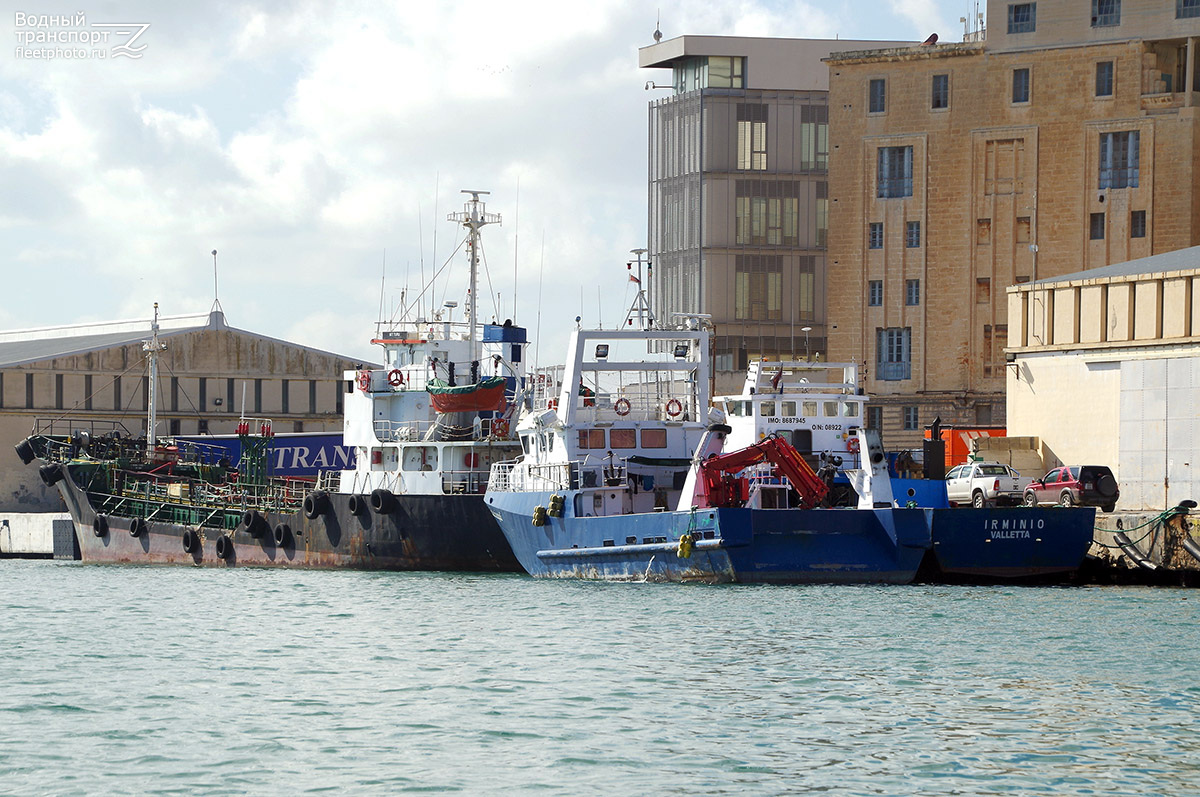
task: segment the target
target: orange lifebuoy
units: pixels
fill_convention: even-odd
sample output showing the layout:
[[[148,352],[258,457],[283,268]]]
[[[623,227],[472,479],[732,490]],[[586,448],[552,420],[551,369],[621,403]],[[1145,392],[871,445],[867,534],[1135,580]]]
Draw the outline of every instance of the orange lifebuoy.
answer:
[[[631,410],[631,405],[628,399],[624,398],[619,398],[614,404],[614,410],[618,416],[627,416]]]
[[[392,369],[388,375],[388,383],[394,387],[400,386],[404,384],[404,377],[402,372],[398,369]]]
[[[370,388],[371,380],[370,371],[361,371],[358,376],[358,385],[362,391],[367,392]]]
[[[683,406],[679,399],[673,398],[666,403],[666,413],[673,418],[679,416],[683,410]]]
[[[491,424],[491,430],[494,435],[500,437],[507,437],[509,430],[509,423],[507,419],[501,418],[493,420]]]
[[[857,454],[861,448],[857,437],[850,437],[847,441],[847,449],[852,454]]]

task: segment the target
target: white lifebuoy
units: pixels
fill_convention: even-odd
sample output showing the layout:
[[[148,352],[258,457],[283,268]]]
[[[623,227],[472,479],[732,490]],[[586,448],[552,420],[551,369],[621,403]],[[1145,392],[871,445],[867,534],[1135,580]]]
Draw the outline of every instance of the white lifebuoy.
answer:
[[[667,415],[673,418],[679,416],[683,410],[683,406],[679,399],[673,398],[667,402],[665,407]]]
[[[388,383],[394,387],[398,387],[404,385],[404,377],[402,372],[398,369],[392,369],[388,375]]]
[[[852,454],[858,454],[860,447],[859,441],[857,437],[850,437],[847,441],[847,447],[848,451]]]
[[[625,416],[629,414],[631,410],[631,405],[628,399],[624,398],[619,398],[614,404],[614,410],[618,416]]]

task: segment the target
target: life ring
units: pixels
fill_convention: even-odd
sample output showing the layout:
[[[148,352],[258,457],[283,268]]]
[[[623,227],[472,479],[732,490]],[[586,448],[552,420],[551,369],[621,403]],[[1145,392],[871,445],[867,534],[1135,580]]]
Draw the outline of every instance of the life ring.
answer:
[[[371,379],[370,372],[366,371],[361,371],[358,376],[358,387],[364,392],[370,391]]]
[[[847,448],[850,454],[857,454],[861,448],[857,437],[850,437],[847,441]]]
[[[628,399],[624,398],[619,398],[614,404],[614,410],[618,416],[625,416],[629,414],[631,410],[631,405]]]
[[[506,437],[509,432],[509,423],[507,419],[501,418],[493,420],[491,424],[491,430],[494,435],[500,437]]]
[[[388,382],[391,386],[396,387],[402,386],[404,383],[404,377],[402,372],[398,369],[392,369],[388,375]]]
[[[549,399],[547,403],[547,408],[552,410],[556,410],[558,405],[557,399]]]
[[[667,415],[673,418],[679,416],[683,410],[683,406],[679,399],[673,398],[667,402],[665,407]]]

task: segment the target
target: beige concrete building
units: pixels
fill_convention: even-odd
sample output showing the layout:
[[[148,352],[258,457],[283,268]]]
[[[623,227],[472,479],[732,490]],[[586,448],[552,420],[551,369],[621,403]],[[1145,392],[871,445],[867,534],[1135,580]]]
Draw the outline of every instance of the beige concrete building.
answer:
[[[1197,58],[1200,8],[1192,1],[1044,0],[1033,3],[989,2],[987,34],[963,43],[840,52],[830,57],[830,222],[828,308],[830,357],[867,363],[866,391],[878,398],[867,422],[883,429],[890,448],[913,447],[936,416],[945,424],[1005,426],[1005,350],[1011,343],[1007,287],[1200,244],[1200,100]]]
[[[357,366],[353,359],[228,327],[221,311],[208,314],[160,318],[160,337],[166,346],[159,359],[157,415],[159,435],[233,434],[243,407],[248,415],[272,418],[277,433],[342,430],[343,372]],[[0,333],[0,440],[10,452],[0,463],[0,512],[54,511],[62,508],[57,489],[44,487],[33,466],[24,466],[11,448],[40,424],[69,421],[103,431],[118,423],[124,434],[139,436],[146,434],[149,387],[143,343],[150,337],[150,320],[14,331]]]
[[[1008,434],[1039,437],[1048,468],[1063,464],[1105,464],[1113,468],[1121,488],[1121,510],[1164,509],[1186,499],[1200,499],[1200,250],[1199,246],[1010,288],[1006,293],[1011,329],[1007,370]]]
[[[748,360],[763,357],[793,359],[825,352],[827,329],[825,316],[826,242],[828,227],[828,71],[821,60],[835,49],[884,46],[895,43],[684,35],[640,49],[639,65],[661,75],[647,84],[650,89],[671,91],[670,96],[652,102],[649,111],[649,256],[654,269],[649,293],[655,317],[670,322],[674,313],[711,313],[715,327],[715,368],[718,393],[740,390]]]

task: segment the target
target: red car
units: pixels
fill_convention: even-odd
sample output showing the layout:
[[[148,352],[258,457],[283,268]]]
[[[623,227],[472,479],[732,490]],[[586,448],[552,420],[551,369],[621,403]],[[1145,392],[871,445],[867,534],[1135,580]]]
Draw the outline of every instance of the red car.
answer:
[[[1029,507],[1059,504],[1066,506],[1080,505],[1085,506],[1099,506],[1106,512],[1112,512],[1119,497],[1119,487],[1110,469],[1105,466],[1064,466],[1052,470],[1043,477],[1030,483],[1024,491],[1024,505]]]

